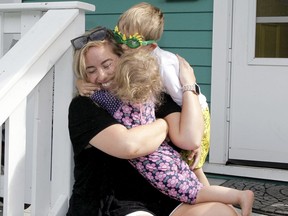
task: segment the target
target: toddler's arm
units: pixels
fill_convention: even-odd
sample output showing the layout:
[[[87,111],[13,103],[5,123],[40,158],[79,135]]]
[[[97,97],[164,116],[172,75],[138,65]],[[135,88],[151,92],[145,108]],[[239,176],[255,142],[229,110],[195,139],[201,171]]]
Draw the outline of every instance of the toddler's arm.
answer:
[[[86,82],[86,81],[81,79],[77,79],[76,82],[76,87],[78,91],[81,96],[85,96],[89,97],[90,96],[96,91],[100,89],[97,85],[92,83]]]

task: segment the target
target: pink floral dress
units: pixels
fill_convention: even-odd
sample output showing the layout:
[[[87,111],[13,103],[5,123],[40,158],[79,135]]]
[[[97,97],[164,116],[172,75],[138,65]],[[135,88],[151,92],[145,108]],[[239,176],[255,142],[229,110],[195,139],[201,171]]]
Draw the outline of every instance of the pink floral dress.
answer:
[[[185,203],[193,204],[197,196],[198,192],[203,186],[199,181],[194,173],[190,169],[187,163],[183,161],[180,154],[164,141],[156,151],[148,155],[129,160],[129,161],[139,172],[143,176],[155,187],[160,191],[170,197]],[[137,104],[131,105],[123,102],[109,93],[107,90],[101,90],[94,93],[91,97],[91,99],[111,114],[115,119],[128,128],[130,128],[150,123],[155,121],[155,109],[153,103]]]

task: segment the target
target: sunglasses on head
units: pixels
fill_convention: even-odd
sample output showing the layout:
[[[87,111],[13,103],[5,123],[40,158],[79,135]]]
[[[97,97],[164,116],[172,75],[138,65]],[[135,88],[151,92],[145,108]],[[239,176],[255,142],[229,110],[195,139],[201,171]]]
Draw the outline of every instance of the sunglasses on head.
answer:
[[[81,49],[82,48],[90,41],[100,41],[112,36],[110,32],[104,27],[100,27],[102,28],[99,28],[94,31],[93,31],[89,34],[78,37],[71,40],[71,42],[75,50]]]
[[[114,38],[118,44],[124,44],[128,46],[128,47],[133,49],[137,48],[141,46],[145,46],[150,44],[155,43],[155,40],[151,40],[145,41],[142,40],[143,36],[139,35],[141,34],[135,33],[134,35],[130,35],[127,39],[126,36],[126,35],[121,33],[118,29],[118,26],[116,26],[114,30]]]

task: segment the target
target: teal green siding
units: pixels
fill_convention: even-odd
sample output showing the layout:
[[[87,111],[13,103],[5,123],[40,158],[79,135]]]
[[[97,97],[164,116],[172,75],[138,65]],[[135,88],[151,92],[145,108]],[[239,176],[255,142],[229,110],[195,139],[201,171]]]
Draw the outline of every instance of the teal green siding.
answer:
[[[212,38],[213,4],[213,0],[147,0],[146,2],[150,3],[159,8],[163,11],[165,18],[165,28],[163,36],[159,42],[159,46],[174,53],[176,53],[184,57],[193,67],[197,78],[197,82],[200,84],[202,92],[207,98],[208,102],[210,102],[211,83],[211,69],[212,47]],[[135,0],[85,0],[82,2],[85,2],[96,5],[96,12],[88,12],[86,15],[86,29],[92,28],[98,25],[102,25],[110,28],[114,28],[118,18],[121,13],[133,5],[143,1]],[[24,0],[21,2],[41,2],[41,0]],[[55,2],[55,0],[45,0],[45,2]]]

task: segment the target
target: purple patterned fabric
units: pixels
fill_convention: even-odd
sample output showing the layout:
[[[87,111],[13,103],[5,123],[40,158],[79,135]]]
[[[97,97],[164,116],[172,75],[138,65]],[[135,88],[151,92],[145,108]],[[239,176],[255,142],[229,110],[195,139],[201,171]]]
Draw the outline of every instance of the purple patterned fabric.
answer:
[[[185,203],[193,204],[197,196],[198,192],[203,186],[199,181],[194,173],[190,169],[186,162],[183,161],[180,154],[164,141],[160,146],[157,151],[149,155],[129,160],[130,163],[155,187],[160,191],[170,197]],[[105,90],[101,90],[94,93],[90,98],[106,110],[116,119],[121,123],[128,128],[130,128],[150,123],[155,120],[155,112],[153,103],[139,104],[133,105],[124,103]]]

